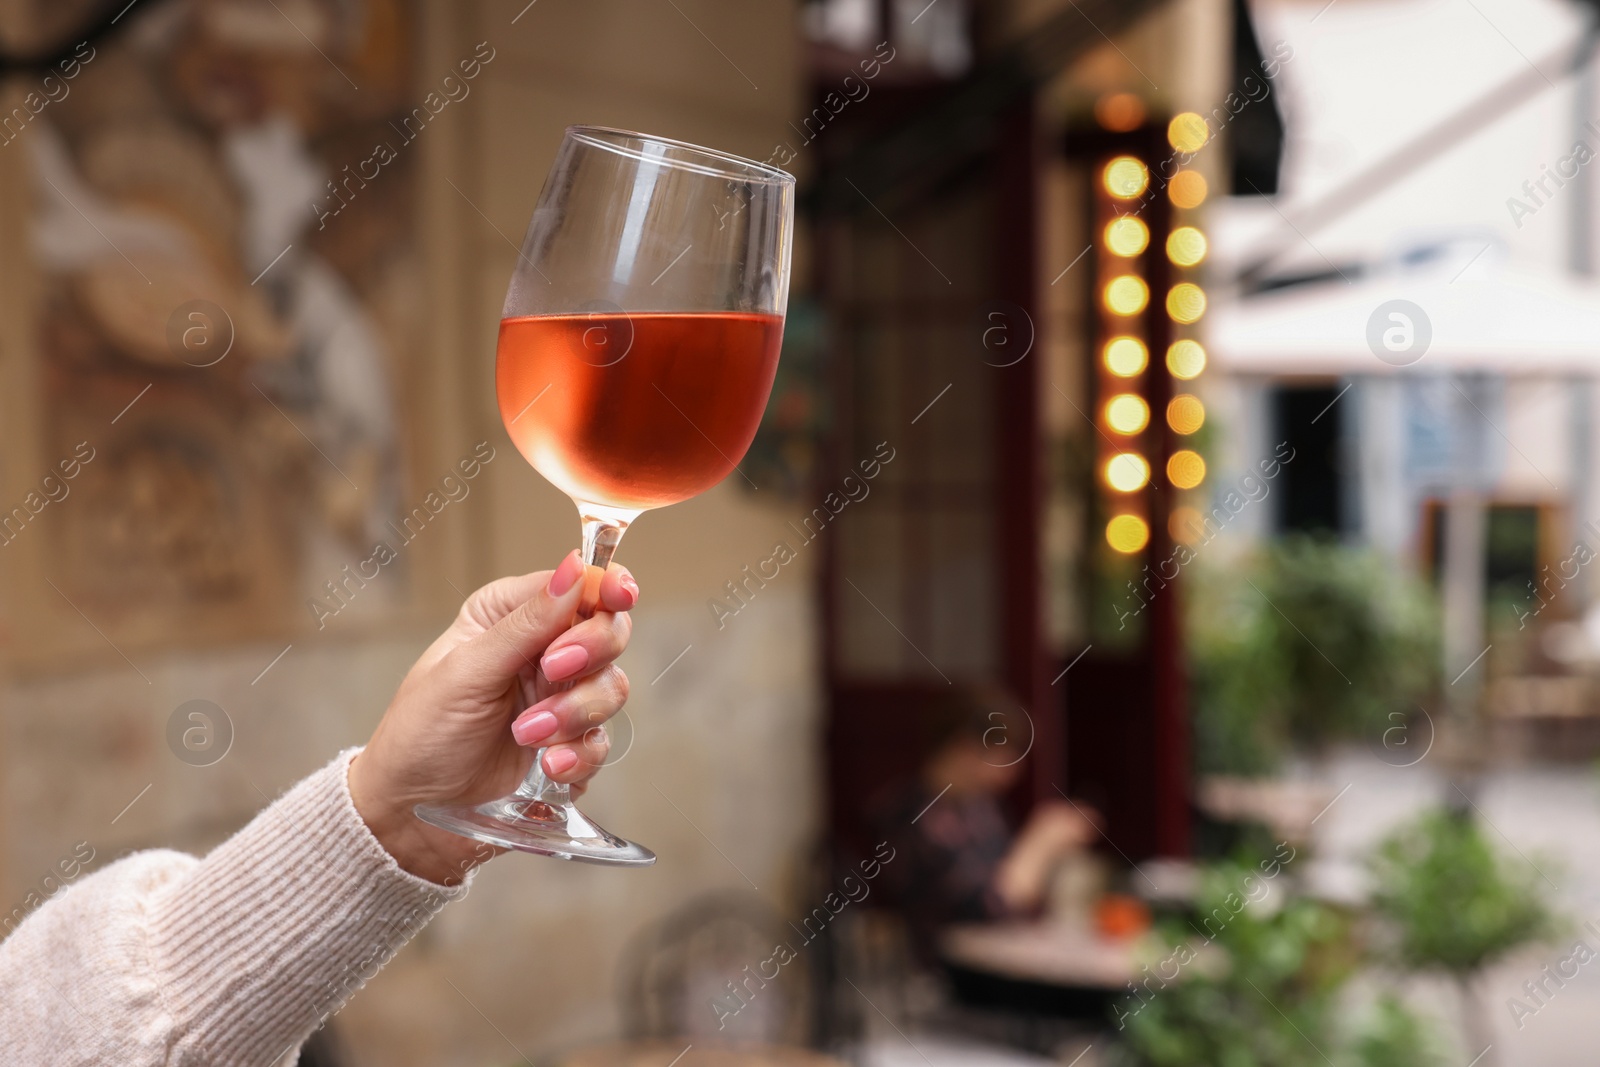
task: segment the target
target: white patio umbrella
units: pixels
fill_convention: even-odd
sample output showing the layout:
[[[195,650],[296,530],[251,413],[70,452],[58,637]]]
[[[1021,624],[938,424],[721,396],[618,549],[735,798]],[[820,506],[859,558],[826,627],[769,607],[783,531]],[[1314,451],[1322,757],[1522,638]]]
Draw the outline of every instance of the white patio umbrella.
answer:
[[[1394,373],[1400,369],[1552,376],[1600,373],[1600,284],[1570,275],[1491,262],[1492,251],[1471,262],[1451,255],[1421,268],[1398,268],[1229,299],[1219,297],[1206,324],[1207,349],[1212,366],[1220,372],[1280,376]],[[1408,329],[1412,345],[1431,334],[1419,360],[1406,347]],[[1422,312],[1394,305],[1405,300]],[[1383,347],[1386,330],[1390,341],[1394,349]]]

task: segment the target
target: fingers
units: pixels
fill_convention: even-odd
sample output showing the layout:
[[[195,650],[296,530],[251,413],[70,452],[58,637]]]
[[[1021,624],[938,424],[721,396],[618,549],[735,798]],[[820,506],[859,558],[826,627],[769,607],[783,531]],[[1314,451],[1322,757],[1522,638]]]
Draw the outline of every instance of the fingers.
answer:
[[[527,574],[500,578],[474,591],[462,605],[460,616],[464,620],[476,623],[476,630],[487,630],[535,596],[549,584],[554,573],[549,569]],[[612,564],[604,574],[600,587],[600,609],[612,612],[629,611],[638,601],[640,593],[637,583],[627,568],[619,564]]]
[[[520,745],[545,747],[543,769],[552,779],[570,784],[584,781],[599,770],[610,752],[610,738],[604,725],[626,702],[629,685],[625,672],[613,665],[585,679],[566,692],[556,694],[535,704],[515,720],[511,732]]]
[[[600,587],[600,609],[611,612],[625,612],[630,610],[637,604],[640,594],[639,588],[630,572],[624,567],[614,564],[604,574]]]
[[[527,578],[509,580],[512,584],[484,597],[484,610],[502,605],[506,597],[522,593],[528,597],[483,632],[465,641],[449,654],[461,683],[486,692],[495,692],[535,661],[556,637],[568,628],[576,612],[583,585],[584,567],[576,551],[568,555],[542,586],[535,586],[530,593]]]
[[[622,707],[629,693],[629,681],[622,669],[611,664],[602,670],[585,678],[570,689],[545,698],[523,712],[512,724],[513,738],[524,746],[557,745],[580,739],[588,732],[602,725]]]
[[[586,569],[575,551],[554,571],[502,579],[477,591],[463,607],[462,618],[486,623],[488,627],[448,653],[457,683],[490,694],[503,693],[507,682],[521,677],[525,685],[537,663],[542,699],[518,716],[511,732],[519,745],[548,747],[545,771],[562,781],[579,781],[603,764],[608,743],[600,726],[620,709],[628,694],[627,677],[614,663],[628,645],[632,624],[628,611],[639,599],[639,588],[627,569],[615,565],[599,577],[599,608],[592,617],[573,624],[585,583],[600,572]],[[548,693],[551,686],[563,686],[564,692]]]
[[[1073,813],[1077,818],[1077,823],[1089,830],[1097,830],[1103,823],[1103,818],[1099,810],[1090,805],[1072,802]]]
[[[594,677],[586,678],[570,690],[545,699],[519,715],[511,730],[520,745],[544,745],[543,769],[553,780],[571,785],[585,782],[602,767],[611,751],[611,738],[604,725],[627,702],[627,676],[620,667],[607,667]]]
[[[563,683],[598,671],[621,655],[629,640],[632,624],[630,614],[603,611],[571,628],[553,641],[540,658],[539,666],[546,680],[552,683]]]
[[[543,756],[543,768],[548,776],[557,781],[569,784],[591,778],[604,763],[610,751],[610,738],[604,726],[595,726],[588,730],[576,741],[547,748]]]
[[[460,619],[476,624],[476,630],[487,630],[530,599],[549,584],[554,571],[544,570],[527,574],[500,578],[474,591],[463,604],[460,613]]]

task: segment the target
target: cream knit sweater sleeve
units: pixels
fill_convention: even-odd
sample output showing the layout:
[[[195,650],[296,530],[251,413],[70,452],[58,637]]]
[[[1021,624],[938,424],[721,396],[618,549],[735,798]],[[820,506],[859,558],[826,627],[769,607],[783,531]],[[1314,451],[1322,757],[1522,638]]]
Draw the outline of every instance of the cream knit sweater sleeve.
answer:
[[[299,783],[203,859],[163,849],[137,853],[83,878],[28,916],[0,946],[0,1063],[7,1067],[253,1065],[294,1062],[300,1045],[448,902],[465,894],[469,885],[446,888],[402,871],[367,828],[352,803],[346,778],[354,748]]]

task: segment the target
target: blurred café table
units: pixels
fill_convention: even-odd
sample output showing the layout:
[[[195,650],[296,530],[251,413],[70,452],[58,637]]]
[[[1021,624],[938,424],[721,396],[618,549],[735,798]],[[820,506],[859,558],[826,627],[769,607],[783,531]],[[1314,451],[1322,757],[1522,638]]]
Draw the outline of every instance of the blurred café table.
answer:
[[[1197,804],[1207,815],[1224,822],[1255,822],[1265,825],[1280,840],[1298,844],[1310,841],[1315,821],[1336,796],[1335,787],[1323,782],[1281,779],[1251,779],[1229,776],[1207,776],[1199,782]]]
[[[1124,991],[1137,972],[1133,938],[1112,938],[1080,925],[1045,922],[959,925],[948,929],[941,938],[940,953],[958,1000],[971,1006],[998,1008],[1024,1014],[1092,1021],[1104,1019],[1112,1001]]]
[[[843,1061],[804,1048],[750,1043],[703,1043],[686,1038],[614,1042],[591,1046],[574,1051],[561,1061],[561,1067],[669,1067],[753,1067],[849,1067]]]

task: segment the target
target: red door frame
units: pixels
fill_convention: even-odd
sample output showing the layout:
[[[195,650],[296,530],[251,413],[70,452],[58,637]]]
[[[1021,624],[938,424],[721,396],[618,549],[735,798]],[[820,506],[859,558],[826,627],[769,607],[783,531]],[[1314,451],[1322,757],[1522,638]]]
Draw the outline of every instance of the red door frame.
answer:
[[[999,582],[1001,629],[998,679],[1028,709],[1032,736],[1018,741],[1027,751],[1028,770],[1013,797],[1018,815],[1038,800],[1055,796],[1064,774],[1064,710],[1060,694],[1050,687],[1051,662],[1043,641],[1040,551],[1043,470],[1038,409],[1044,321],[1032,311],[1037,299],[1037,199],[1042,148],[1031,99],[1026,98],[998,117],[987,161],[995,187],[994,299],[1023,309],[1033,341],[1029,355],[1014,364],[996,368],[994,499],[1006,509],[997,519],[993,571]],[[825,543],[820,577],[823,653],[828,705],[825,749],[827,754],[829,825],[842,848],[859,848],[863,843],[861,813],[875,787],[914,769],[919,758],[919,713],[932,690],[924,683],[864,683],[841,678],[837,654],[840,564],[835,538]],[[843,223],[824,217],[817,220],[814,289],[825,307],[837,302],[836,275],[830,268]],[[853,426],[848,367],[837,357],[828,361],[835,427]],[[824,450],[826,469],[844,469],[852,460],[842,450],[843,433],[835,432]]]

